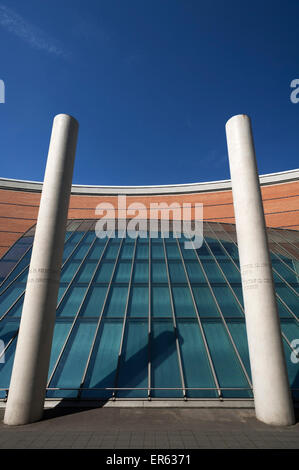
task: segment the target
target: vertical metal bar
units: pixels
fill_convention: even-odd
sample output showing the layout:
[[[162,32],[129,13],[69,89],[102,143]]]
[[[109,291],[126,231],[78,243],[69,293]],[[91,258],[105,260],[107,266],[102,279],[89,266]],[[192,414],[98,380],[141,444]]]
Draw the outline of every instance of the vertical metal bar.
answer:
[[[136,251],[138,237],[135,240],[133,253],[132,258],[130,276],[129,280],[127,296],[124,314],[123,325],[122,330],[119,350],[116,370],[114,384],[115,389],[116,389],[118,385],[118,381],[119,371],[122,354],[124,338],[124,336],[127,320],[127,314],[130,296],[134,267]],[[113,390],[113,395],[112,393],[113,400],[115,400],[117,392],[118,391]]]
[[[196,314],[198,325],[200,330],[204,345],[211,372],[215,383],[218,396],[219,399],[222,399],[222,395],[220,385],[217,376],[213,361],[211,355],[208,344],[202,324],[193,293],[190,280],[185,263],[185,261],[181,249],[179,242],[177,241],[178,247],[185,274],[187,281],[194,308]],[[196,250],[193,248],[196,254],[197,256]]]
[[[175,337],[176,347],[178,359],[179,368],[183,391],[183,397],[185,401],[187,399],[185,382],[183,370],[181,357],[180,346],[179,342],[177,329],[175,312],[173,300],[169,270],[167,254],[166,249],[164,237],[162,239],[166,268],[168,284],[169,293],[171,305],[173,324],[174,331]]]
[[[105,297],[99,318],[95,332],[93,340],[87,361],[83,375],[81,381],[80,388],[78,392],[78,398],[82,397],[81,396],[82,390],[80,389],[84,388],[84,382],[85,382],[88,369],[93,352],[96,341],[97,336],[100,328],[102,318],[106,307],[107,299],[108,299],[113,279],[117,264],[118,264],[119,257],[123,244],[124,238],[122,238],[119,247],[115,260],[109,283],[107,289]]]

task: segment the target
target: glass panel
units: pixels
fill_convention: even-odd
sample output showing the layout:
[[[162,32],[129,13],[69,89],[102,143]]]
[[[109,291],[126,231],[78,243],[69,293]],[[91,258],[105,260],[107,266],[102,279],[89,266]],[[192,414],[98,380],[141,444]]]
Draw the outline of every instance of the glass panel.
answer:
[[[80,264],[80,261],[69,261],[65,267],[63,269],[61,275],[60,282],[70,282],[74,276]]]
[[[133,282],[141,282],[146,283],[148,282],[149,272],[149,267],[147,262],[137,262],[139,261],[135,262],[133,274]]]
[[[82,307],[80,315],[85,316],[99,317],[101,313],[105,298],[108,286],[96,286],[90,288],[88,292],[87,296]]]
[[[224,273],[230,283],[239,282],[241,282],[241,277],[239,272],[237,269],[230,260],[216,260],[218,261],[220,266]],[[222,277],[222,282],[224,281]]]
[[[180,376],[177,354],[174,331],[172,323],[168,322],[157,322],[153,322],[153,339],[151,343],[152,378],[152,387],[162,387],[160,388],[182,387]],[[154,397],[183,397],[182,390],[152,390],[151,394]]]
[[[166,240],[166,250],[168,259],[176,259],[180,260],[181,259],[179,250],[177,244],[171,243],[170,244],[168,240]]]
[[[2,316],[11,306],[15,301],[24,291],[25,288],[26,287],[14,284],[6,290],[0,297],[0,316]]]
[[[118,387],[133,387],[135,388],[148,386],[148,326],[147,322],[133,321],[129,321],[127,324],[125,334],[118,381]],[[118,397],[147,397],[147,390],[128,390],[116,392]]]
[[[181,262],[169,261],[168,265],[169,269],[169,273],[171,282],[174,283],[186,283],[187,281],[183,266]]]
[[[167,283],[168,281],[166,267],[165,261],[152,261],[151,267],[152,271],[152,282],[162,282]]]
[[[287,320],[282,320],[281,323],[281,327],[282,331],[290,342],[294,340],[298,340],[298,342],[295,348],[298,348],[299,344],[299,326],[297,321],[293,320],[285,321]],[[298,367],[298,374],[299,372],[299,365]]]
[[[80,386],[89,353],[96,327],[96,323],[91,323],[83,322],[76,325],[69,339],[66,347],[53,378],[50,384],[50,388],[79,388]],[[77,390],[60,390],[58,391],[48,391],[48,397],[76,397],[78,392]]]
[[[287,287],[289,286],[280,285],[276,285],[275,287],[276,291],[278,294],[291,310],[296,314],[298,313],[298,296]]]
[[[156,244],[157,243],[152,243],[151,248],[151,253],[152,259],[161,259],[161,260],[165,258],[164,254],[164,250],[163,245],[162,243]]]
[[[107,283],[110,282],[114,266],[114,262],[101,262],[101,263],[94,278],[93,282],[103,283]]]
[[[193,261],[188,261],[186,262],[185,263],[187,272],[191,283],[193,282],[206,283],[204,275],[201,267],[198,261],[192,262]]]
[[[95,270],[97,263],[96,261],[85,261],[85,262],[82,267],[81,267],[77,276],[76,277],[76,282],[87,283],[89,283]]]
[[[221,272],[214,261],[212,260],[203,260],[202,263],[210,283],[217,282],[217,283],[221,283],[225,282],[224,278],[221,273]]]
[[[243,314],[234,297],[228,286],[214,286],[213,289],[215,295],[221,310],[224,317],[231,317],[235,316],[239,317],[243,317]]]
[[[210,388],[214,388],[216,387],[209,364],[207,354],[199,327],[197,323],[198,322],[178,320],[177,326],[180,345],[182,363],[186,387]],[[214,390],[191,390],[187,392],[187,396],[192,398],[201,397],[209,397],[213,398],[217,397],[217,392]]]
[[[19,327],[19,322],[17,319],[16,321],[12,319],[11,320],[7,319],[3,319],[0,323],[0,340],[4,342],[4,347],[6,347],[10,340],[17,334]],[[2,352],[2,348],[1,347],[0,352],[1,353]]]
[[[233,347],[221,322],[203,320],[203,326],[211,355],[220,387],[228,388],[232,388],[236,387],[241,388],[250,388],[244,375],[237,357],[234,352]],[[222,393],[224,398],[235,397],[250,397],[252,393],[248,390],[223,390]]]
[[[192,299],[190,292],[189,287],[183,287],[172,287],[173,298],[175,314],[179,317],[196,317],[196,315]]]
[[[137,286],[139,287],[133,287],[131,288],[130,297],[128,308],[128,315],[133,317],[140,316],[147,316],[149,307],[148,306],[149,299],[148,298],[148,287],[141,287]]]
[[[106,305],[105,312],[106,317],[122,317],[124,314],[128,291],[128,286],[124,287],[113,287],[110,291],[107,301]]]
[[[118,358],[122,328],[122,322],[114,321],[105,321],[101,326],[95,342],[95,344],[88,369],[84,386],[84,388],[102,388],[115,386],[115,376]],[[112,397],[112,391],[98,390],[82,391],[82,398],[101,397]]]
[[[60,306],[57,311],[57,315],[60,316],[75,316],[83,299],[83,297],[86,291],[87,287],[80,287],[72,286],[66,294]]]
[[[4,288],[6,288],[9,284],[9,283],[13,281],[16,277],[25,267],[29,265],[31,257],[31,250],[30,248],[30,252],[25,255],[23,259],[22,259],[11,273],[12,274],[9,274],[5,281],[2,285],[1,288],[1,292],[3,292]]]
[[[117,256],[119,248],[119,240],[117,244],[111,244],[111,241],[110,243],[106,250],[104,254],[104,258],[108,260],[115,260]]]
[[[136,259],[139,260],[147,260],[149,257],[149,249],[148,244],[138,244],[137,246],[136,255]]]
[[[134,250],[134,244],[124,244],[121,251],[120,258],[120,259],[127,260],[131,260],[133,256]]]
[[[0,388],[9,388],[11,375],[13,364],[16,346],[17,342],[15,338],[14,340],[5,353],[5,362],[3,363],[0,362]],[[5,395],[5,391],[0,391],[0,398],[5,398],[6,394]]]
[[[276,259],[272,259],[272,267],[289,283],[298,283],[298,276],[284,265],[277,257]]]
[[[172,311],[170,301],[169,289],[166,287],[155,286],[153,287],[152,288],[152,293],[151,297],[152,303],[152,313],[153,317],[168,317],[172,316]]]
[[[116,282],[124,283],[129,283],[130,278],[131,270],[132,263],[129,261],[120,261],[117,266],[116,269],[114,280]]]
[[[227,323],[229,329],[232,336],[241,358],[244,365],[247,373],[251,380],[251,374],[249,354],[248,346],[246,329],[245,320],[228,320]]]
[[[83,259],[87,252],[90,247],[90,244],[88,243],[81,243],[77,249],[76,250],[72,257],[72,260],[83,260]],[[86,241],[86,238],[85,239]]]
[[[50,377],[52,372],[58,358],[61,350],[64,344],[71,327],[72,324],[71,321],[57,321],[55,325],[52,344],[49,369],[48,378],[49,379]]]
[[[219,313],[210,291],[208,287],[206,286],[194,286],[193,288],[193,292],[197,307],[199,315],[202,316],[219,316]]]
[[[96,243],[92,248],[87,257],[87,259],[97,260],[97,262],[100,258],[104,249],[105,245],[104,243],[102,244],[98,244]]]

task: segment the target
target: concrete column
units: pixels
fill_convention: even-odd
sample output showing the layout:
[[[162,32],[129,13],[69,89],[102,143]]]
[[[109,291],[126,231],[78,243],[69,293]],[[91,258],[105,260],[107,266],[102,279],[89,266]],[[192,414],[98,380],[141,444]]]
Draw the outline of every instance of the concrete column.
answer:
[[[280,328],[280,323],[277,309],[270,257],[256,160],[250,120],[247,115],[236,115],[229,120],[226,125],[226,131],[232,187],[241,273],[247,331],[253,386],[256,416],[260,420],[268,424],[277,425],[290,425],[295,423],[293,408],[288,381]]]
[[[52,341],[63,251],[70,194],[78,130],[78,123],[72,116],[61,114],[54,118],[43,187],[34,240],[20,327],[4,421],[7,425],[20,425],[30,423],[38,420],[42,417]]]

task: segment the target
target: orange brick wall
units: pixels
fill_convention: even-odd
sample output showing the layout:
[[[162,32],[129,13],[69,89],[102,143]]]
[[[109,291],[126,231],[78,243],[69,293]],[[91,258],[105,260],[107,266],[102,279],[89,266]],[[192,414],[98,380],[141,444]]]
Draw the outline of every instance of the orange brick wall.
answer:
[[[36,222],[41,193],[0,189],[0,256],[2,256],[15,241]],[[294,182],[274,184],[262,187],[262,195],[267,226],[299,230],[299,181]],[[234,214],[232,196],[232,192],[228,190],[202,193],[146,196],[127,196],[127,206],[132,202],[142,202],[147,208],[152,201],[157,203],[186,202],[193,204],[197,202],[204,203],[204,220],[215,221],[229,223],[234,223]],[[102,202],[110,202],[117,208],[117,196],[71,195],[69,218],[73,219],[88,218],[96,218],[95,211],[96,206]]]

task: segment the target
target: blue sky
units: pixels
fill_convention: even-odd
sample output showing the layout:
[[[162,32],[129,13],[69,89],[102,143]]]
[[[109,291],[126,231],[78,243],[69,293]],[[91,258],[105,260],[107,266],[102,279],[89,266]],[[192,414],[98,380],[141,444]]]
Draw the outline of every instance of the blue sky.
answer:
[[[73,182],[80,184],[126,185],[185,183],[229,178],[225,133],[225,122],[234,114],[246,113],[252,118],[258,164],[260,174],[297,168],[299,160],[299,105],[290,101],[290,81],[299,77],[298,58],[299,34],[299,2],[295,0],[208,0],[4,0],[0,0],[0,48],[1,56],[0,79],[4,80],[6,88],[6,102],[0,105],[1,177],[42,181],[44,172],[52,121],[55,114],[68,113],[77,118],[80,124],[79,136]]]

